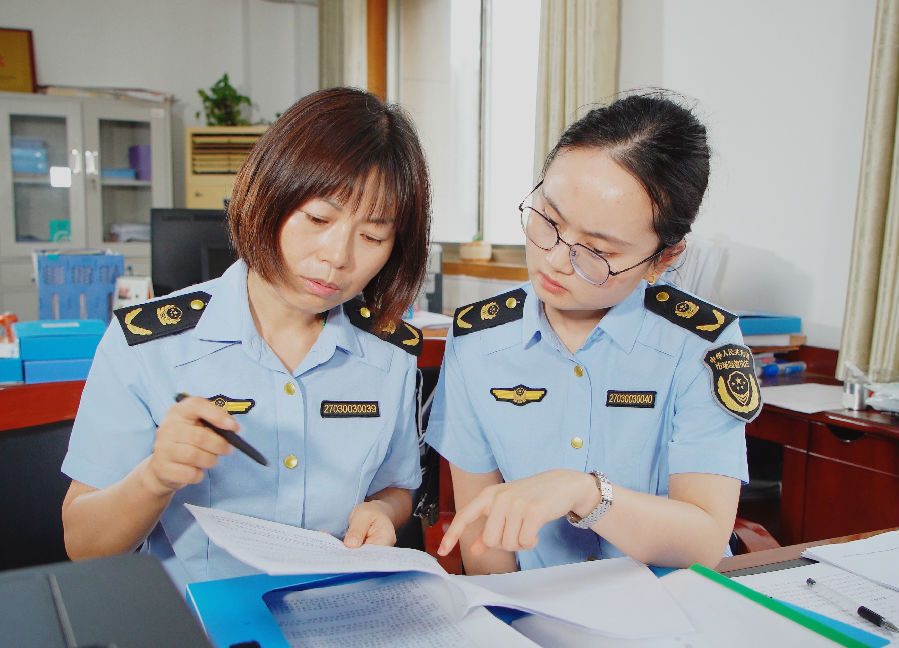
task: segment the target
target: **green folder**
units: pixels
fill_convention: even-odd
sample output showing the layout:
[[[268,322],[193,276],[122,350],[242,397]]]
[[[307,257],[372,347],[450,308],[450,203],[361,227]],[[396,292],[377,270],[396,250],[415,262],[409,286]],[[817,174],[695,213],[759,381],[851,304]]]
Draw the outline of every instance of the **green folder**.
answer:
[[[870,648],[872,644],[860,640],[848,635],[834,627],[805,614],[795,607],[769,597],[710,569],[698,564],[692,564],[689,569],[801,625],[847,648]],[[875,635],[874,639],[881,639]]]

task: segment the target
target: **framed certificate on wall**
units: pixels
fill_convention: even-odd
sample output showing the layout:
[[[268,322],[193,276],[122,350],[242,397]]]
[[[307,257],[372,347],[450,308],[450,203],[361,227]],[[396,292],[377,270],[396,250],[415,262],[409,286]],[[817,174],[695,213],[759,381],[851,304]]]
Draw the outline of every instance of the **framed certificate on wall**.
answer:
[[[0,90],[5,91],[33,93],[36,89],[36,78],[33,48],[32,31],[23,29],[0,28]]]

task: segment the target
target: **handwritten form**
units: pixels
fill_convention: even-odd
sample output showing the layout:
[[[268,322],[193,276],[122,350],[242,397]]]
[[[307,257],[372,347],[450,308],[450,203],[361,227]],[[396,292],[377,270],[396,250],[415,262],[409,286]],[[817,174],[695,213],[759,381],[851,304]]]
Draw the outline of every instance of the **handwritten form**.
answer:
[[[806,585],[807,577],[829,586],[852,600],[877,612],[893,623],[899,625],[899,594],[867,579],[825,563],[817,563],[800,567],[738,577],[732,579],[766,595],[830,617],[889,640],[891,646],[899,646],[899,636],[878,627],[822,598]],[[895,562],[891,569],[896,570],[899,566]]]
[[[828,563],[895,590],[899,592],[899,531],[890,531],[856,541],[811,547],[803,552],[802,556],[815,560]]]
[[[368,545],[349,550],[337,539],[329,535],[219,510],[186,505],[211,540],[243,562],[270,574],[304,574],[378,572],[419,572],[436,576],[453,586],[466,611],[485,605],[495,605],[554,617],[609,636],[656,637],[692,631],[691,622],[647,567],[629,558],[612,559],[520,572],[514,574],[473,577],[448,575],[432,556],[418,550]]]

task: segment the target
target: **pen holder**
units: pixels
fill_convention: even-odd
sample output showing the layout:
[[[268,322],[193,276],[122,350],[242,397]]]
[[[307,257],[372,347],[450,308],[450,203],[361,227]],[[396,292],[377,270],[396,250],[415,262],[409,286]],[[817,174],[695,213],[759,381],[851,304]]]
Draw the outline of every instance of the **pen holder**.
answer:
[[[843,386],[842,403],[845,408],[853,410],[864,410],[866,407],[867,388],[866,384],[857,382],[844,381]]]

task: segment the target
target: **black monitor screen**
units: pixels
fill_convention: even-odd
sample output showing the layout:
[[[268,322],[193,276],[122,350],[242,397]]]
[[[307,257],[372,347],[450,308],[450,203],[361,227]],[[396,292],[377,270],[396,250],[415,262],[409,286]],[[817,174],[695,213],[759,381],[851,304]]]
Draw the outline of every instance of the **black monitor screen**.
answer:
[[[163,295],[187,286],[220,276],[236,258],[230,244],[224,210],[169,208],[153,208],[151,212],[151,278],[155,295]]]

